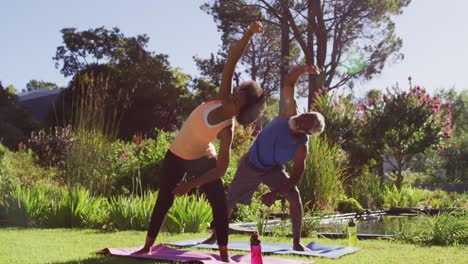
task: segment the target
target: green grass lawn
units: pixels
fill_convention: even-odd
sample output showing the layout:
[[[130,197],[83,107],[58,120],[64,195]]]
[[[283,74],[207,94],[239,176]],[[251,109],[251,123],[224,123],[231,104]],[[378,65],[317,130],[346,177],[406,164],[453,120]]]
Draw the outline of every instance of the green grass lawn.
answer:
[[[135,231],[105,232],[94,230],[64,229],[34,229],[0,228],[0,263],[58,263],[62,264],[81,263],[85,264],[106,263],[169,263],[97,255],[92,253],[106,247],[130,247],[142,245],[146,232]],[[468,246],[448,247],[424,247],[379,240],[365,240],[358,242],[361,250],[353,254],[344,256],[339,259],[314,258],[308,258],[316,263],[407,263],[413,264],[418,263],[468,263]],[[191,234],[171,235],[162,233],[156,242],[165,242],[196,238],[207,237],[207,234]],[[303,239],[304,244],[314,241],[326,244],[341,245],[346,245],[346,240],[316,239]],[[274,242],[291,242],[288,238],[261,237],[263,241]],[[231,235],[230,240],[249,240],[248,235]],[[296,256],[287,256],[292,259]],[[231,252],[237,254],[240,252]]]

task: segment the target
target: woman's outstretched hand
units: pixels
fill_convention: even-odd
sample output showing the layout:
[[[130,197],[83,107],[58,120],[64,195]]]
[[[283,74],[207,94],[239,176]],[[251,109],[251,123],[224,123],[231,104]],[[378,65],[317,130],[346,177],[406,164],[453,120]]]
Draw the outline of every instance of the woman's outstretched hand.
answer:
[[[181,196],[188,193],[193,188],[190,183],[180,182],[176,187],[173,192],[176,196]]]

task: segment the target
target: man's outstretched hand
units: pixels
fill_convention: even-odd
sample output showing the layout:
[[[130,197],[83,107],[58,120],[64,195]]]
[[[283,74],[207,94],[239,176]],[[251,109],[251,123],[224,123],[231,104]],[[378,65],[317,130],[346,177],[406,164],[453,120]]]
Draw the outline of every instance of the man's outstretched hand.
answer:
[[[270,207],[276,200],[277,194],[274,192],[270,192],[261,196],[262,203],[267,206]]]
[[[249,27],[249,31],[255,34],[256,33],[260,33],[258,34],[264,33],[264,31],[262,23],[259,21],[254,21],[256,22],[252,22]]]

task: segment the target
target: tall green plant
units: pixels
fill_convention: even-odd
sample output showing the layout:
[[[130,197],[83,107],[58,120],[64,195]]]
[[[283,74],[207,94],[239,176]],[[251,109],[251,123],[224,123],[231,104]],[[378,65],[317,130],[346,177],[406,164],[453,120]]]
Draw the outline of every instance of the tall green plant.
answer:
[[[369,167],[365,166],[363,170],[363,174],[355,178],[351,181],[350,189],[351,197],[357,200],[359,203],[367,208],[378,208],[382,206],[384,197],[382,191],[383,186],[382,179],[379,175],[374,174],[370,172]]]
[[[8,223],[12,225],[28,227],[35,226],[39,226],[46,221],[46,213],[49,208],[49,197],[47,196],[46,189],[41,186],[33,186],[30,188],[23,187],[19,183],[11,192],[9,196],[9,202],[6,214]]]
[[[69,188],[76,186],[84,186],[94,194],[108,194],[112,192],[115,181],[115,176],[112,172],[112,169],[110,161],[111,150],[110,146],[111,142],[108,137],[96,130],[89,131],[82,129],[76,130],[76,140],[66,157],[64,177]]]
[[[303,204],[310,204],[311,208],[324,209],[331,209],[335,200],[343,193],[342,184],[345,178],[344,169],[345,158],[341,152],[339,146],[327,142],[326,138],[323,139],[319,137],[311,137],[309,141],[309,154],[306,161],[306,169],[299,184],[299,188],[301,193]]]
[[[173,205],[169,211],[166,220],[167,224],[165,224],[164,229],[169,232],[180,232],[185,233],[192,232],[194,233],[206,231],[213,218],[211,207],[207,200],[202,196],[193,195],[193,196],[184,195],[176,198]],[[171,229],[175,227],[175,230]]]
[[[63,227],[67,228],[78,227],[84,227],[86,222],[89,222],[89,214],[95,215],[100,213],[95,211],[102,202],[99,198],[92,197],[89,191],[83,188],[77,188],[63,189],[59,200],[58,198],[52,205],[50,213],[48,217],[47,225],[54,227]]]
[[[110,198],[108,205],[109,215],[112,226],[117,229],[122,230],[136,229],[137,230],[146,230],[148,226],[149,221],[151,217],[152,210],[156,201],[156,195],[151,194],[151,192],[147,192],[142,196],[126,196],[120,195]]]

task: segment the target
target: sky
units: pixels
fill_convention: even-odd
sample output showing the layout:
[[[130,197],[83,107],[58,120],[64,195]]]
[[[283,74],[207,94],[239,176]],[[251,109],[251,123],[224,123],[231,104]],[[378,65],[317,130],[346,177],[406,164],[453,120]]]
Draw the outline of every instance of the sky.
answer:
[[[4,87],[11,84],[19,90],[23,89],[31,79],[43,80],[65,86],[69,80],[61,75],[52,59],[58,46],[62,45],[60,29],[68,27],[73,27],[80,31],[103,26],[107,28],[117,27],[127,36],[135,36],[139,34],[147,34],[150,38],[148,50],[169,55],[169,62],[174,67],[180,67],[183,72],[193,75],[199,74],[192,56],[205,57],[217,52],[221,43],[220,36],[212,17],[201,10],[202,0],[82,0],[78,1],[56,0],[21,0],[9,1],[3,0],[0,9],[0,80]],[[413,85],[420,85],[433,92],[437,89],[454,87],[459,91],[468,89],[468,73],[465,64],[468,60],[468,0],[413,0],[409,7],[404,10],[402,15],[395,17],[397,35],[403,39],[403,47],[401,51],[405,56],[401,62],[386,65],[382,73],[370,81],[356,84],[354,88],[356,96],[362,96],[370,89],[383,89],[399,82],[401,88],[407,88],[407,77],[412,75]]]

